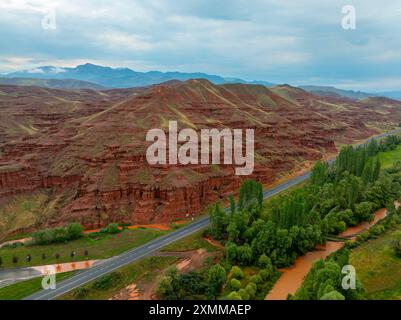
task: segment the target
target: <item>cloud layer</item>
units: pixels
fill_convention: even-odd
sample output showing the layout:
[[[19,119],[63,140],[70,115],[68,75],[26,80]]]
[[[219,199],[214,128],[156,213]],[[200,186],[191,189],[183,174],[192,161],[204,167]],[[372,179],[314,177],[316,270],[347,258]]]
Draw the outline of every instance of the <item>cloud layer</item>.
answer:
[[[71,66],[87,62],[113,66],[129,67],[139,71],[159,70],[164,71],[203,72],[243,78],[295,84],[331,84],[346,88],[369,90],[401,90],[401,3],[389,0],[353,0],[351,4],[340,1],[298,0],[216,0],[121,0],[117,1],[95,0],[83,1],[77,0],[1,0],[0,35],[2,43],[0,49],[0,71],[7,72],[44,65]],[[356,7],[357,30],[345,30],[340,26],[343,16],[341,9],[346,3]],[[43,30],[41,20],[54,8],[56,15],[56,29]]]

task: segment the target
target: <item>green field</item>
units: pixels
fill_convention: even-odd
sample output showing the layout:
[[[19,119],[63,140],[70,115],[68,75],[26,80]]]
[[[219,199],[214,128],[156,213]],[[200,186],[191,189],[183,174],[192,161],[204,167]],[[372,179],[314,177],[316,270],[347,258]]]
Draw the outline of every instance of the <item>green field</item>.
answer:
[[[102,235],[97,238],[92,238],[86,235],[83,238],[65,243],[46,245],[27,245],[15,248],[8,247],[0,249],[0,256],[2,260],[1,268],[8,267],[20,267],[50,264],[60,262],[69,262],[72,260],[70,256],[72,251],[76,251],[75,261],[85,260],[100,259],[108,258],[119,254],[125,251],[141,245],[166,233],[166,231],[161,231],[149,229],[137,229],[133,230],[125,230],[116,234],[108,234]],[[25,258],[29,253],[33,260],[29,263],[25,262]],[[18,257],[18,263],[13,263],[13,256]],[[57,252],[61,257],[57,260],[55,256]],[[88,252],[88,256],[83,255],[86,249]],[[46,259],[42,259],[42,254],[46,255]]]
[[[394,230],[387,232],[376,239],[371,240],[352,250],[350,254],[350,264],[355,267],[358,276],[366,290],[368,299],[378,299],[382,300],[395,299],[401,299],[401,259],[395,255],[391,246],[394,239]],[[396,162],[401,161],[401,144],[394,150],[385,152],[381,152],[377,155],[383,169],[391,167]],[[400,225],[398,228],[401,229]]]
[[[42,289],[41,284],[43,277],[39,277],[23,281],[1,288],[0,289],[0,300],[19,300]],[[76,272],[69,272],[56,275],[56,281],[60,281],[69,277],[73,275]]]
[[[112,297],[120,291],[120,290],[133,283],[142,285],[154,281],[158,274],[164,269],[175,263],[179,259],[176,257],[150,257],[121,268],[114,272],[103,276],[91,282],[60,297],[59,300],[106,300]]]
[[[382,168],[386,168],[391,167],[393,163],[400,161],[401,161],[401,145],[398,145],[395,150],[386,152],[382,152],[378,154],[378,158],[379,158]]]
[[[391,246],[394,239],[394,229],[375,239],[369,241],[352,250],[350,254],[350,264],[354,266],[358,277],[361,281],[366,291],[368,299],[377,299],[381,300],[396,299],[401,299],[401,258],[396,257]]]

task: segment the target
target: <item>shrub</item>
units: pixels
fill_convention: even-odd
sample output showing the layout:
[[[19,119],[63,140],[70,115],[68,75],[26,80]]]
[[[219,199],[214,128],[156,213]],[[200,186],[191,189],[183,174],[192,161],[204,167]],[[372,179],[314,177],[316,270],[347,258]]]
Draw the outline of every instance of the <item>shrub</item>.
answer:
[[[250,296],[248,292],[244,289],[240,289],[238,292],[238,293],[242,300],[249,300],[250,298]]]
[[[263,269],[261,270],[260,270],[259,274],[262,280],[265,281],[269,279],[271,275],[271,273],[270,269]]]
[[[264,254],[262,254],[259,259],[258,261],[258,265],[262,268],[265,268],[272,265],[271,259]]]
[[[251,282],[245,287],[245,289],[249,295],[250,299],[253,299],[254,298],[257,291],[257,285],[255,283]]]
[[[78,299],[81,299],[87,296],[89,292],[90,291],[86,288],[83,287],[79,288],[74,292],[74,297]]]
[[[77,239],[83,236],[83,228],[81,224],[77,223],[72,223],[63,228],[61,227],[57,228],[41,230],[37,231],[32,234],[32,238],[33,244],[40,245],[45,245],[55,243],[59,243]]]
[[[208,281],[211,287],[213,287],[213,291],[215,292],[221,289],[221,288],[226,281],[227,276],[226,273],[225,269],[219,264],[213,266],[209,269],[208,276]]]
[[[240,267],[236,266],[233,266],[230,272],[231,272],[233,278],[238,279],[242,279],[244,275],[243,272]]]
[[[227,296],[228,300],[242,300],[242,299],[238,292],[234,291],[233,291]]]
[[[93,282],[95,283],[92,284],[92,288],[99,290],[106,290],[112,288],[121,278],[121,277],[120,273],[116,272],[111,272],[113,273],[107,274],[102,276]]]
[[[239,290],[241,287],[241,282],[239,280],[235,279],[231,279],[230,282],[230,288],[232,288],[234,290]]]
[[[118,232],[120,232],[119,225],[116,223],[110,223],[106,228],[106,232],[110,234],[120,233]]]
[[[345,297],[339,292],[335,290],[332,291],[327,293],[323,295],[320,299],[321,300],[345,300]]]
[[[79,238],[82,236],[84,229],[82,225],[78,223],[70,223],[66,228],[66,235],[68,240],[74,240]]]
[[[255,284],[256,285],[258,285],[262,283],[262,280],[260,275],[253,275],[252,277],[251,275],[250,282],[251,282]]]

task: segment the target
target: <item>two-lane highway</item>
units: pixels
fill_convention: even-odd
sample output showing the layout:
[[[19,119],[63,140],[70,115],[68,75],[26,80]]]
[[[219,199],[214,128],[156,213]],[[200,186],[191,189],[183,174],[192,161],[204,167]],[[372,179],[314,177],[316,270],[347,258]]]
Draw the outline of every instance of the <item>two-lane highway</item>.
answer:
[[[111,272],[121,267],[134,262],[161,249],[165,246],[205,228],[209,223],[209,216],[204,216],[192,223],[168,234],[151,241],[141,246],[109,259],[105,260],[89,269],[83,270],[71,277],[58,283],[56,289],[42,290],[25,298],[27,300],[49,300],[54,299],[103,275]],[[310,172],[292,178],[264,192],[264,198],[267,199],[281,192],[306,180],[310,177]],[[374,137],[368,140],[379,139],[389,135],[401,132],[401,129],[391,132],[382,134]],[[332,165],[334,159],[327,162]]]

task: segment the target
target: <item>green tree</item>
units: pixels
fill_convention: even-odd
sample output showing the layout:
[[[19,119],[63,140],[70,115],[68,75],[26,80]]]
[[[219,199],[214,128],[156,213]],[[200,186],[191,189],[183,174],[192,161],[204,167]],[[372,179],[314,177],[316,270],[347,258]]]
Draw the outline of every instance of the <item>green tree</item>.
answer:
[[[226,281],[227,279],[227,275],[225,269],[219,264],[218,264],[211,267],[208,272],[208,281],[210,285],[214,288],[213,292],[218,292],[222,287]]]
[[[83,232],[84,230],[83,226],[79,223],[72,223],[67,226],[66,231],[68,236],[68,240],[74,240],[79,238],[83,236]]]
[[[234,291],[231,291],[233,292],[229,292],[231,293],[227,296],[228,300],[242,300],[242,299],[238,292]]]
[[[235,262],[237,259],[237,246],[235,243],[231,242],[227,242],[224,250],[225,256],[228,262],[231,263]]]
[[[231,279],[229,283],[230,284],[230,288],[232,288],[234,290],[239,290],[241,287],[241,282],[237,279]]]
[[[320,160],[316,162],[316,163],[312,170],[311,177],[312,184],[318,185],[322,185],[326,182],[328,174],[328,164],[326,163],[322,163]]]
[[[245,289],[249,295],[250,299],[253,299],[255,297],[257,290],[257,285],[255,283],[251,282],[246,285]]]
[[[211,233],[214,238],[218,240],[224,238],[224,236],[228,222],[228,219],[226,214],[222,208],[217,204],[215,204],[210,210],[209,214],[210,214],[211,229]]]
[[[327,293],[323,295],[320,299],[321,300],[345,300],[345,297],[339,292],[335,290],[332,291]]]
[[[270,267],[272,264],[271,259],[264,254],[263,254],[259,257],[258,262],[259,267],[264,268]]]
[[[242,279],[244,276],[244,274],[240,267],[236,266],[234,266],[232,267],[230,272],[233,278],[238,279]]]
[[[248,244],[245,244],[245,245],[237,247],[237,258],[238,262],[242,265],[248,265],[252,262],[252,258],[253,254],[252,249]]]

